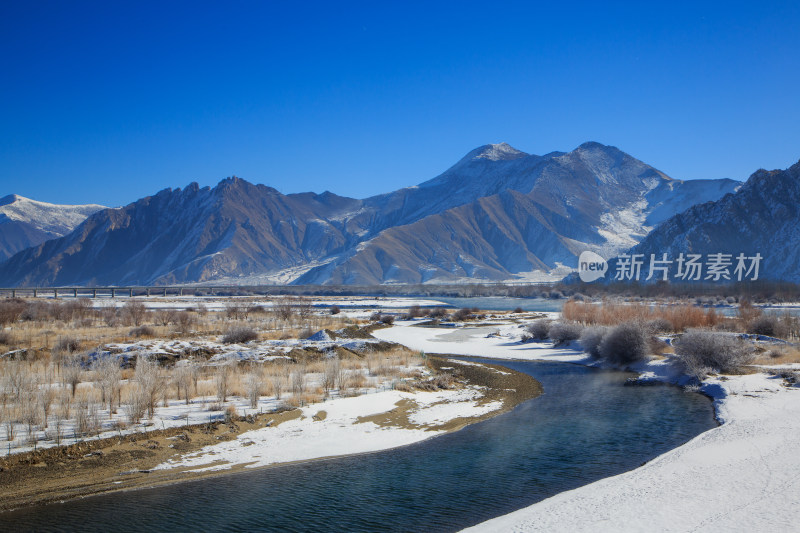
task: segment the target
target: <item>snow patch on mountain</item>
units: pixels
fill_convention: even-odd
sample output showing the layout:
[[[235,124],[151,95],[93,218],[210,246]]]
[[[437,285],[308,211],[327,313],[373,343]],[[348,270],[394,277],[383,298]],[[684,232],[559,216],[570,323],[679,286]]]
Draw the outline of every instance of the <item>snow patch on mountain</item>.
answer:
[[[615,255],[638,244],[644,236],[651,231],[652,227],[645,225],[648,202],[643,199],[632,203],[626,207],[618,210],[605,213],[601,216],[602,225],[597,228],[597,233],[605,239],[606,243],[598,247],[594,251],[607,258]]]
[[[497,144],[490,144],[478,149],[481,150],[479,154],[474,156],[473,159],[487,159],[492,161],[509,160],[525,157],[527,154],[512,147],[506,143],[502,142]]]
[[[12,221],[25,223],[38,230],[57,236],[62,236],[71,231],[91,214],[105,208],[104,206],[94,204],[80,205],[61,205],[42,202],[13,194],[0,199],[0,224]]]

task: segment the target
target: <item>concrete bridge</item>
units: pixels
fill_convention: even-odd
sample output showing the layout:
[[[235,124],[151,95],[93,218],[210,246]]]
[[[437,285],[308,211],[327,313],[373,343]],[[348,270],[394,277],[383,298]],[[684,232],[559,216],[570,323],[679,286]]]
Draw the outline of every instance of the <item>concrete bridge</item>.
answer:
[[[489,282],[472,285],[468,284],[416,285],[341,286],[262,285],[246,285],[146,286],[81,286],[0,288],[0,297],[47,297],[56,298],[73,297],[106,298],[129,297],[206,296],[251,295],[255,296],[280,295],[333,295],[348,296],[363,295],[386,296],[417,296],[421,297],[446,296],[472,296],[493,295],[493,289],[507,289],[520,286],[537,287],[549,286],[551,284],[538,282],[514,283]],[[458,294],[463,291],[469,294]]]
[[[181,286],[132,286],[76,287],[67,286],[63,287],[11,288],[0,288],[0,297],[52,297],[56,298],[65,297],[89,297],[93,298],[104,297],[114,298],[119,297],[136,297],[198,295],[211,296],[242,291],[253,291],[256,287],[245,287],[237,286],[233,287]]]

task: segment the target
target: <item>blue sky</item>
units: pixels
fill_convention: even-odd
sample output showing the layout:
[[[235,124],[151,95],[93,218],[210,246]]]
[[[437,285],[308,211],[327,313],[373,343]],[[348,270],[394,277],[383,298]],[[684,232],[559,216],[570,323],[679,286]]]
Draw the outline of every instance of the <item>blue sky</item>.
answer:
[[[466,2],[277,3],[273,2],[5,2],[0,7],[0,196],[11,192],[50,202],[122,205],[167,187],[182,187],[193,181],[212,186],[230,174],[272,186],[285,193],[328,190],[358,198],[415,184],[437,175],[478,145],[504,141],[531,154],[570,149],[590,139],[615,146],[677,178],[745,178],[757,168],[785,168],[800,159],[800,7],[795,3],[708,3],[641,5],[603,2],[554,4]]]

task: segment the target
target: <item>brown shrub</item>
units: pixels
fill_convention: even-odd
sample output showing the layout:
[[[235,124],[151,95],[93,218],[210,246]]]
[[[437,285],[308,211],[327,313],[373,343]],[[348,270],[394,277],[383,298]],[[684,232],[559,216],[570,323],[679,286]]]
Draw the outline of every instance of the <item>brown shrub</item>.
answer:
[[[640,322],[645,323],[658,321],[663,324],[669,323],[672,331],[680,332],[690,328],[712,328],[721,322],[723,318],[712,308],[706,309],[688,304],[666,305],[649,305],[638,303],[627,304],[604,302],[597,304],[569,300],[563,305],[562,314],[565,319],[585,324],[598,325],[615,325],[627,322]]]
[[[244,327],[233,327],[226,332],[221,341],[226,344],[240,344],[249,342],[258,339],[258,334],[252,328]]]

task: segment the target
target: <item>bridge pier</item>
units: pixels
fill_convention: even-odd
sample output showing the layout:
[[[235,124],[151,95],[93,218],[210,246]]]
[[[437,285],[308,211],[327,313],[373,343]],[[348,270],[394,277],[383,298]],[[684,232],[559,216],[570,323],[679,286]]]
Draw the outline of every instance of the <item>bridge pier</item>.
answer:
[[[93,289],[92,292],[92,296],[93,298],[97,298],[97,289]]]
[[[38,296],[37,292],[38,293],[37,289],[36,288],[35,290],[34,288],[33,293],[34,298]]]
[[[76,299],[78,296],[78,291],[76,287],[73,291],[73,294]]]
[[[16,296],[16,291],[12,289],[12,298],[15,298]]]
[[[133,288],[129,289],[129,297],[133,297],[133,289],[131,289]]]
[[[116,292],[114,288],[112,288],[111,291],[111,297],[114,298],[115,298],[115,292]]]
[[[53,289],[54,293],[54,298],[58,298],[58,289],[53,288],[55,289]]]
[[[179,291],[179,296],[183,296],[183,288],[180,288]]]
[[[149,297],[150,297],[150,290],[149,286],[146,290],[146,296]]]

